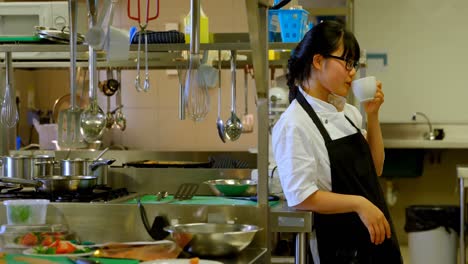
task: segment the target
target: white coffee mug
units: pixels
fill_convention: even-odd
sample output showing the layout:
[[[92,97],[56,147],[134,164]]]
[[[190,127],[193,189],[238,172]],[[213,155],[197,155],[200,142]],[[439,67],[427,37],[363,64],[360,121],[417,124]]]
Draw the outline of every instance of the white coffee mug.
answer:
[[[351,85],[352,87],[353,92],[355,96],[361,103],[373,100],[377,89],[376,77],[372,76],[368,76],[368,77],[361,78],[353,81]]]

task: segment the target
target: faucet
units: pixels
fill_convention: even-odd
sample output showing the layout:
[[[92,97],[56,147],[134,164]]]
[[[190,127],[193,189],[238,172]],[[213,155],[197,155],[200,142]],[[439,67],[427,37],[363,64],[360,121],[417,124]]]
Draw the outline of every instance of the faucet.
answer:
[[[428,117],[424,113],[420,112],[415,112],[412,116],[412,120],[415,121],[416,121],[417,114],[418,115],[419,115],[426,119],[427,123],[429,127],[429,131],[424,134],[424,138],[427,140],[435,140],[435,135],[434,131],[432,127],[432,125]]]

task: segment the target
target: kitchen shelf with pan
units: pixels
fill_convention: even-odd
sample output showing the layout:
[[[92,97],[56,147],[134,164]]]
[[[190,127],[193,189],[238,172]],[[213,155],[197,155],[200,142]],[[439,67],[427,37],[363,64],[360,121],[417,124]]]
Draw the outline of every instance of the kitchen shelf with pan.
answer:
[[[0,52],[69,52],[69,45],[61,44],[5,44],[0,46]],[[200,50],[251,50],[251,45],[247,42],[234,42],[232,43],[212,43],[200,44]],[[148,52],[154,52],[158,51],[160,52],[189,50],[189,44],[148,44]],[[273,42],[268,44],[268,48],[276,50],[288,49],[289,50],[294,49],[297,43],[285,43]],[[88,52],[88,45],[77,45],[77,52]],[[137,45],[132,43],[130,50],[133,51],[137,51]]]

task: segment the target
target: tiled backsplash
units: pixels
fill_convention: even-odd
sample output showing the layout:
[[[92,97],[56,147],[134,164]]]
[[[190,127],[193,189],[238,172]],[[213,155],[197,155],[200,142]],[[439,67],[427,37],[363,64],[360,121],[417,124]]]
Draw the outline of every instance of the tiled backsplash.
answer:
[[[223,143],[218,137],[216,128],[217,88],[209,91],[211,99],[210,112],[204,121],[196,123],[188,119],[182,121],[178,119],[178,100],[179,88],[177,75],[168,75],[165,70],[150,70],[151,90],[146,93],[136,91],[133,84],[136,74],[135,70],[125,69],[122,73],[122,95],[124,107],[123,111],[128,120],[127,128],[124,132],[114,129],[106,134],[104,142],[125,145],[132,149],[165,150],[247,150],[256,146],[257,134],[256,128],[252,134],[243,134],[240,139],[235,142]],[[34,86],[36,93],[36,106],[43,111],[51,110],[55,100],[65,94],[69,93],[69,70],[65,68],[50,70],[15,70],[15,87],[20,92],[21,102],[21,123],[19,131],[24,143],[30,143],[30,136],[32,131],[32,142],[37,142],[37,135],[26,123],[26,114],[27,90],[29,86]],[[206,0],[202,4],[205,12],[210,20],[210,32],[247,32],[247,24],[245,2],[233,0],[224,1]],[[178,23],[181,17],[186,15],[190,9],[190,1],[162,1],[160,5],[160,14],[157,20],[150,22],[148,30],[165,30],[166,23]],[[222,72],[222,119],[227,120],[230,115],[231,94],[230,89],[231,76],[227,69]],[[121,1],[115,14],[113,25],[127,30],[132,26],[136,26],[135,21],[127,19],[127,3]],[[239,70],[237,74],[238,81],[237,90],[237,103],[238,115],[242,117],[244,107],[243,76],[243,71]],[[250,78],[249,85],[249,99],[248,103],[251,110],[255,110],[254,96],[255,90],[254,82]],[[99,91],[99,100],[101,108],[106,111],[106,99]],[[115,109],[115,97],[111,101],[111,109]],[[104,79],[105,74],[102,70],[100,79]]]

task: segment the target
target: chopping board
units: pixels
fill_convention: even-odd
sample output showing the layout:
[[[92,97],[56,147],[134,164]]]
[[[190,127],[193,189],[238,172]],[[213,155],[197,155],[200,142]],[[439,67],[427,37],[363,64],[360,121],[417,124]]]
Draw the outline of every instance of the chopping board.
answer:
[[[212,196],[194,196],[192,199],[188,200],[174,201],[170,204],[191,205],[241,205],[256,206],[257,202],[253,201],[232,199],[226,197]],[[141,199],[142,204],[163,204],[172,201],[173,197],[174,196],[170,195],[163,199],[157,202],[155,195],[144,195]],[[279,201],[270,201],[268,206],[273,207],[279,205]],[[136,198],[131,200],[127,201],[127,203],[132,204],[136,204],[137,202]]]
[[[0,260],[0,264],[6,263],[25,264],[33,263],[36,264],[53,264],[57,263],[64,264],[71,264],[75,263],[67,257],[38,256],[34,256],[21,254],[5,254]],[[90,258],[88,259],[96,260],[103,264],[138,264],[139,262],[138,260],[122,259],[98,258]]]
[[[38,43],[42,41],[38,36],[0,36],[0,43]]]

